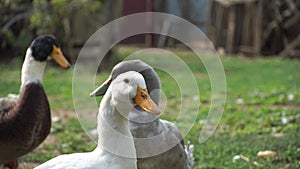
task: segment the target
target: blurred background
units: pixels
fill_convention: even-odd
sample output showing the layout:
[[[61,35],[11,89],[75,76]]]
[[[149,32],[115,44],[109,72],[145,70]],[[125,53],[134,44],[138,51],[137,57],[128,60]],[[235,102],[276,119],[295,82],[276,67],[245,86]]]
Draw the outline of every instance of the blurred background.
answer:
[[[144,12],[162,12],[172,14],[183,18],[191,22],[204,32],[212,42],[220,54],[230,53],[241,54],[250,57],[262,56],[267,57],[279,56],[286,58],[300,58],[299,48],[300,38],[300,1],[294,0],[181,0],[98,0],[16,0],[12,1],[8,0],[1,0],[0,5],[0,44],[1,60],[9,60],[23,53],[33,38],[40,34],[45,33],[54,34],[61,42],[65,53],[71,60],[74,63],[82,46],[89,37],[102,26],[111,21],[120,17],[135,13]],[[170,38],[161,38],[160,35],[140,35],[132,37],[122,41],[121,44],[133,44],[141,46],[162,47],[171,47],[175,48],[179,46],[180,42]],[[171,29],[173,23],[165,28]]]

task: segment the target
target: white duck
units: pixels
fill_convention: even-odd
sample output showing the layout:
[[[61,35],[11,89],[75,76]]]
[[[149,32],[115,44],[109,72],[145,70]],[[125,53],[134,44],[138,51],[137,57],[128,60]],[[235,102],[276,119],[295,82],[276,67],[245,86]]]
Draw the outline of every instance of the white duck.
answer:
[[[62,155],[50,160],[39,166],[35,169],[76,169],[80,168],[89,169],[137,169],[136,160],[136,153],[132,136],[130,132],[127,118],[133,106],[137,105],[147,112],[159,115],[160,111],[157,105],[153,102],[148,94],[146,87],[146,84],[142,75],[133,71],[129,71],[118,76],[110,85],[100,104],[98,119],[97,123],[98,123],[97,129],[98,133],[98,147],[92,152]]]
[[[139,169],[166,169],[170,168],[175,169],[191,169],[194,163],[193,152],[193,145],[184,146],[184,141],[182,136],[175,124],[171,122],[157,118],[153,115],[146,113],[138,107],[134,108],[129,116],[130,122],[130,129],[134,138],[152,138],[159,135],[162,136],[157,140],[144,139],[143,143],[140,140],[134,139],[137,152],[137,165]],[[110,76],[100,87],[90,94],[92,96],[99,96],[104,95],[110,84],[121,74],[128,71],[135,71],[141,73],[144,78],[151,97],[157,105],[159,102],[161,85],[160,84],[160,79],[152,67],[145,63],[139,60],[131,60],[129,61],[124,61],[116,65],[113,69]],[[161,153],[146,157],[152,150],[164,150],[168,149]],[[156,144],[158,140],[160,144]]]

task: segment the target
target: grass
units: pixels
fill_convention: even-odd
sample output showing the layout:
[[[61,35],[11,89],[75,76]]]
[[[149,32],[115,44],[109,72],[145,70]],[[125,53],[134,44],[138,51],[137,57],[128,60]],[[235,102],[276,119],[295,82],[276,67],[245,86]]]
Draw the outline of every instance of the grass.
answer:
[[[203,143],[199,144],[198,139],[209,109],[210,97],[210,81],[205,68],[197,57],[191,53],[184,51],[172,51],[186,63],[195,75],[199,89],[202,104],[196,119],[190,115],[185,118],[196,120],[194,125],[185,137],[185,141],[190,140],[195,146],[194,154],[196,163],[194,169],[209,168],[300,168],[300,85],[300,75],[300,62],[296,60],[266,59],[261,58],[255,59],[250,59],[234,57],[223,57],[222,61],[225,70],[227,82],[227,99],[223,116],[213,136]],[[45,142],[35,151],[21,158],[23,168],[30,168],[62,153],[82,152],[91,150],[96,146],[82,129],[76,117],[72,100],[72,76],[73,70],[64,70],[50,64],[45,71],[44,84],[51,106],[53,116],[59,116],[60,120],[52,124],[52,131]],[[20,73],[21,59],[17,59],[9,64],[0,63],[1,70],[0,75],[0,98],[10,93],[18,93],[20,82]],[[162,71],[158,70],[164,93],[168,99],[167,112],[161,117],[172,121],[176,120],[180,102],[178,90],[178,86],[172,77]],[[276,158],[262,159],[257,156],[257,152],[271,149],[279,154]],[[124,58],[138,48],[120,48],[120,58]],[[249,158],[250,162],[242,160],[233,161],[233,157],[241,154]],[[97,83],[102,82],[108,75],[108,71],[98,76]],[[260,165],[253,165],[254,160]]]

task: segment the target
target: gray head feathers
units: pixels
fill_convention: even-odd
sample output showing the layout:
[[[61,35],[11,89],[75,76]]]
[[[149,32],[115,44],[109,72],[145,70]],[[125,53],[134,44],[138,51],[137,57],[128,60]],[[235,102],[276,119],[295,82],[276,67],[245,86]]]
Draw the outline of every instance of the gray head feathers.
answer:
[[[111,76],[113,81],[118,75],[119,75],[125,72],[130,71],[135,71],[141,73],[144,78],[145,79],[147,88],[149,92],[150,96],[155,103],[158,104],[159,102],[161,85],[160,87],[160,80],[158,76],[152,67],[145,63],[140,60],[130,60],[128,61],[124,61],[118,64],[113,68]],[[154,91],[155,89],[155,92],[151,92]]]

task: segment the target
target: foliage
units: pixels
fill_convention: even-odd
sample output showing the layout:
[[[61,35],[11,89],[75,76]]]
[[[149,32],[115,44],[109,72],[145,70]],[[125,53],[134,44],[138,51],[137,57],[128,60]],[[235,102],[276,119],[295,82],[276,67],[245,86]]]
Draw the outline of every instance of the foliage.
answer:
[[[9,47],[11,47],[15,49],[20,51],[24,50],[30,41],[32,37],[32,33],[28,33],[29,29],[25,27],[23,27],[27,20],[23,18],[30,16],[25,13],[29,9],[26,7],[30,6],[31,2],[27,0],[20,0],[12,1],[2,0],[4,1],[0,1],[0,16],[1,14],[0,21],[0,50]],[[23,28],[21,29],[17,29],[17,27]]]
[[[16,55],[21,53],[26,49],[27,45],[31,42],[33,38],[40,34],[54,34],[60,40],[65,38],[67,34],[70,35],[72,26],[70,22],[71,18],[76,14],[82,17],[88,17],[95,13],[99,13],[102,8],[104,0],[34,0],[19,0],[9,1],[5,0],[0,2],[0,50],[6,50],[10,49]],[[76,17],[72,19],[76,22]],[[65,43],[65,40],[60,42]]]
[[[37,34],[53,32],[60,32],[63,27],[64,29],[64,19],[70,19],[75,12],[85,16],[87,16],[91,13],[95,12],[100,9],[101,5],[101,1],[91,0],[93,1],[81,0],[53,0],[49,2],[50,1],[44,0],[34,0],[33,3],[33,7],[35,10],[34,14],[32,15],[30,20],[31,22],[30,26],[33,28],[37,29]]]
[[[5,31],[4,34],[6,41],[6,43],[11,44],[11,47],[16,50],[24,51],[28,45],[31,41],[32,38],[33,40],[32,34],[28,33],[28,29],[22,29],[18,36],[15,35],[12,30],[9,29]]]

